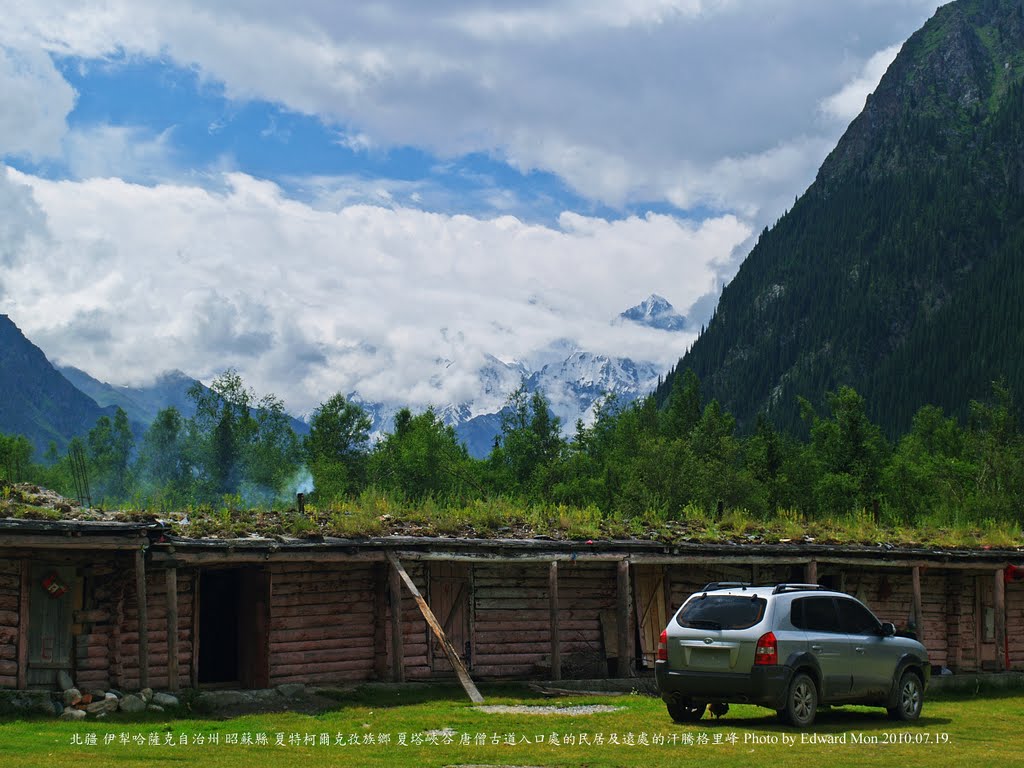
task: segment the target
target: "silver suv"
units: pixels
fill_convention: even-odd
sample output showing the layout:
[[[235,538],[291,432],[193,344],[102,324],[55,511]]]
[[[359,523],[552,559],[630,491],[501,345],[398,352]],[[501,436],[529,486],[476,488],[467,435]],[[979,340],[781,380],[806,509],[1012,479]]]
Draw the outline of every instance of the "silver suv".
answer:
[[[851,596],[815,585],[791,584],[752,587],[749,583],[710,583],[686,600],[662,635],[655,669],[658,688],[671,716],[676,722],[697,721],[710,704],[714,714],[724,714],[730,703],[750,703],[775,709],[783,719],[800,728],[812,725],[819,704],[863,704],[886,707],[891,718],[911,721],[919,717],[931,669],[924,646],[913,638],[897,636],[893,624],[880,622],[868,608]]]

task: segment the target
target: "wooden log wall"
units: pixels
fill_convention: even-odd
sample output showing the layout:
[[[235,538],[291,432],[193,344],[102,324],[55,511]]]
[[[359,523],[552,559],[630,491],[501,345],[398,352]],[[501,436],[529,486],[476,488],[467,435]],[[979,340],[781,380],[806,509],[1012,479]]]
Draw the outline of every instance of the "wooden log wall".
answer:
[[[399,584],[401,595],[401,615],[404,680],[428,679],[433,675],[430,645],[432,634],[413,596]],[[426,596],[430,595],[427,580],[427,564],[423,562],[403,561],[403,565],[419,591]],[[385,626],[386,646],[389,650],[393,647],[391,641],[392,632],[391,611],[388,605]]]
[[[118,580],[125,590],[120,595],[115,586],[105,593],[106,605],[112,616],[119,616],[121,621],[112,624],[108,645],[110,657],[112,683],[128,691],[139,688],[139,625],[134,572],[129,568],[118,573]],[[155,689],[168,689],[168,628],[167,624],[166,575],[165,570],[148,568],[146,578],[149,671],[149,686]],[[197,572],[179,568],[177,573],[178,617],[178,685],[183,688],[190,685],[192,660],[193,596]]]
[[[1009,669],[1014,670],[1024,669],[1024,582],[1015,582],[1006,584],[1006,631],[1008,640],[1009,662]]]
[[[310,564],[282,564],[271,567],[270,633],[269,644],[270,684],[293,683],[337,683],[375,678],[375,589],[372,564]]]
[[[2,560],[0,564],[0,688],[16,688],[18,680],[18,649],[19,611],[21,592],[21,563],[16,560]]]

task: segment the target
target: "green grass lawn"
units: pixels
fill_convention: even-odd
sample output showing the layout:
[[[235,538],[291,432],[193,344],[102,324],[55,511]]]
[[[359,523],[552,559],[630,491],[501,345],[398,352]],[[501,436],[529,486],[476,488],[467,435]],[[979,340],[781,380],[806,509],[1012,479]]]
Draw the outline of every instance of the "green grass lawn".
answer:
[[[645,766],[711,765],[716,766],[924,766],[1013,766],[1024,760],[1024,695],[927,701],[921,720],[911,725],[893,724],[881,710],[853,707],[821,711],[812,730],[800,731],[781,725],[767,709],[735,705],[725,717],[684,726],[671,723],[660,700],[640,695],[543,698],[522,687],[504,685],[482,686],[488,704],[572,705],[595,704],[619,706],[618,711],[588,715],[489,714],[476,710],[453,686],[397,691],[362,691],[340,701],[336,709],[316,716],[291,713],[245,716],[227,720],[203,719],[131,719],[118,715],[106,720],[69,723],[41,719],[0,723],[0,766],[245,766],[310,766],[326,764],[353,766]],[[846,743],[822,743],[828,736]]]

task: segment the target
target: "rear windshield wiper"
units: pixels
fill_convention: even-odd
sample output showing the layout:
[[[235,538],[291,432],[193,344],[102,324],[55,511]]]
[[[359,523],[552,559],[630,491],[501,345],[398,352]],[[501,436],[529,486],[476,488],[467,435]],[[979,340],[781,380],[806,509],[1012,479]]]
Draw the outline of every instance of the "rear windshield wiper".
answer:
[[[689,627],[696,628],[701,627],[719,630],[723,629],[721,623],[712,620],[702,619],[688,619],[685,624]]]

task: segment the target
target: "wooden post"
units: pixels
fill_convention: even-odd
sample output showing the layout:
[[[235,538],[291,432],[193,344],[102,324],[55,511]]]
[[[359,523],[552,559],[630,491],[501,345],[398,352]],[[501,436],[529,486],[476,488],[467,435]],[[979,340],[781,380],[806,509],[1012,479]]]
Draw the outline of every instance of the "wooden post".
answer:
[[[392,552],[388,552],[388,557],[393,569],[398,575],[412,594],[422,614],[441,645],[459,680],[470,699],[477,704],[483,703],[484,700],[469,675],[456,650],[453,646],[424,598],[398,559]]]
[[[29,603],[31,584],[31,563],[27,559],[21,561],[21,574],[19,600],[19,617],[17,643],[17,657],[18,661],[17,676],[17,689],[22,690],[27,689],[28,647],[28,635],[30,607]]]
[[[177,570],[173,567],[166,570],[167,633],[168,657],[168,690],[174,692],[179,690],[178,628]]]
[[[994,590],[994,613],[995,635],[997,670],[1006,671],[1006,613],[1005,590],[1004,572],[1002,568],[995,571]]]
[[[666,621],[670,620],[674,615],[674,610],[672,592],[672,571],[670,566],[667,565],[663,567],[663,580],[662,584]]]
[[[982,667],[982,645],[984,633],[984,617],[982,609],[982,581],[980,575],[974,575],[975,595],[975,608],[974,612],[975,632],[975,671],[981,671]]]
[[[386,632],[387,586],[387,580],[385,566],[381,563],[375,563],[372,568],[374,585],[374,672],[377,680],[385,680],[388,674]]]
[[[551,666],[552,680],[561,680],[559,606],[558,583],[558,561],[552,561],[549,566],[549,608],[551,651]]]
[[[630,565],[628,560],[620,560],[617,565],[617,644],[618,648],[617,673],[619,677],[628,677],[632,675],[633,648],[631,626],[631,606]]]
[[[402,633],[402,617],[401,578],[397,569],[392,565],[389,572],[389,595],[391,615],[391,682],[405,682],[404,665],[404,645]]]
[[[146,588],[145,553],[141,547],[135,551],[135,566],[138,632],[139,637],[138,641],[139,689],[149,688],[148,619]]]
[[[192,629],[192,654],[190,670],[190,684],[193,689],[197,689],[199,684],[199,652],[201,639],[200,634],[200,621],[201,597],[200,593],[201,577],[201,571],[196,569],[193,579]]]
[[[812,559],[805,565],[805,579],[807,584],[817,584],[818,580],[817,571],[817,561]]]
[[[916,633],[918,641],[924,644],[925,640],[925,632],[923,616],[920,567],[915,565],[912,569],[912,613],[914,620]]]

